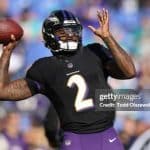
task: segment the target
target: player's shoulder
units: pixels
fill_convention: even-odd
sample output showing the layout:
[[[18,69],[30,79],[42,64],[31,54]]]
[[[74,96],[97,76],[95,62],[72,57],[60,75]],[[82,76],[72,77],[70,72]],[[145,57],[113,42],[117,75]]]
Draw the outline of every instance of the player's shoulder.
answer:
[[[85,46],[86,47],[90,49],[100,48],[103,47],[102,44],[98,43],[90,43]]]
[[[107,50],[107,48],[103,45],[99,43],[91,43],[87,45],[84,47],[87,51],[88,51],[96,55],[99,55],[105,53]]]
[[[40,58],[33,62],[28,68],[28,70],[44,70],[48,67],[46,66],[52,66],[49,64],[53,64],[52,63],[53,56],[48,56],[50,57],[46,57]]]
[[[52,61],[54,56],[50,56],[46,57],[43,57],[38,59],[33,63],[38,64],[42,64],[47,62],[51,62]]]
[[[92,43],[88,44],[84,47],[88,50],[96,53],[97,51],[99,53],[105,51],[105,49],[107,49],[105,46],[99,43]]]
[[[37,59],[32,65],[33,66],[46,66],[46,65],[51,63],[53,60],[53,56],[47,56],[49,57],[45,57]]]

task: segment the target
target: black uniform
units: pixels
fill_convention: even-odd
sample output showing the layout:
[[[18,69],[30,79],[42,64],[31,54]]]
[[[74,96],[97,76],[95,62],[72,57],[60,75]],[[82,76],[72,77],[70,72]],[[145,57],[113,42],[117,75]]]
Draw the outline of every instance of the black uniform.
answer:
[[[43,58],[40,59],[34,63],[27,73],[26,79],[31,90],[34,95],[35,92],[39,92],[47,96],[52,102],[59,116],[61,124],[61,128],[65,131],[70,131],[76,133],[92,133],[102,131],[112,126],[114,119],[114,111],[107,111],[109,112],[101,111],[95,111],[94,105],[95,93],[95,89],[108,89],[109,85],[107,84],[107,80],[108,74],[104,67],[105,63],[111,59],[107,49],[102,46],[103,45],[97,44],[90,44],[84,47],[83,47],[74,54],[70,55],[62,55]]]

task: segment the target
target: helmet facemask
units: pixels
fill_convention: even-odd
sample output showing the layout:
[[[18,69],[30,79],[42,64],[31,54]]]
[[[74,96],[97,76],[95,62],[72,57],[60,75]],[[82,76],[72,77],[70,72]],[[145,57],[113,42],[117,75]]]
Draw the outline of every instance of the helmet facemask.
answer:
[[[54,32],[54,35],[59,44],[59,48],[58,52],[59,50],[62,51],[60,50],[67,51],[75,51],[79,48],[79,44],[81,41],[81,31],[82,33],[81,29],[82,30],[80,26],[75,26],[71,25],[73,26],[68,26],[58,29]]]

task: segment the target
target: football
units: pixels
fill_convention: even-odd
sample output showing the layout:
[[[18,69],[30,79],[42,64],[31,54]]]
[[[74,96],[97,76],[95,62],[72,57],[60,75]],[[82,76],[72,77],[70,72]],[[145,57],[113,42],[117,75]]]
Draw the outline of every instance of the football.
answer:
[[[21,26],[15,21],[13,19],[7,18],[2,18],[4,19],[0,19],[0,44],[6,44],[10,42],[11,40],[11,35],[13,34],[15,36],[16,40],[20,40],[23,35],[23,30]]]

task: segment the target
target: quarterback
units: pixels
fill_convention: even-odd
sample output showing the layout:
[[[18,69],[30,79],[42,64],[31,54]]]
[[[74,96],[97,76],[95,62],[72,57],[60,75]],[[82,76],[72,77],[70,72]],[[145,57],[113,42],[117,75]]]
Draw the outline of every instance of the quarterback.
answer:
[[[9,80],[8,70],[10,57],[17,42],[12,34],[12,41],[7,45],[3,46],[3,52],[0,58],[0,97],[1,101],[7,100],[11,101],[22,100],[39,93],[43,94],[49,98],[53,104],[59,117],[60,122],[60,126],[63,131],[63,140],[60,149],[63,150],[123,150],[123,146],[120,141],[113,127],[115,115],[115,111],[95,111],[95,89],[110,89],[106,79],[110,76],[117,79],[129,79],[135,77],[135,68],[131,58],[115,40],[109,28],[109,12],[105,8],[100,11],[97,11],[97,14],[99,25],[98,29],[92,26],[88,26],[91,32],[103,40],[106,46],[106,47],[99,43],[93,43],[83,46],[82,43],[82,26],[78,18],[73,13],[66,10],[58,10],[51,12],[49,16],[43,22],[42,32],[45,46],[53,52],[53,56],[41,58],[35,62],[27,72],[26,76],[24,78],[13,81]],[[51,120],[50,116],[48,119]]]

